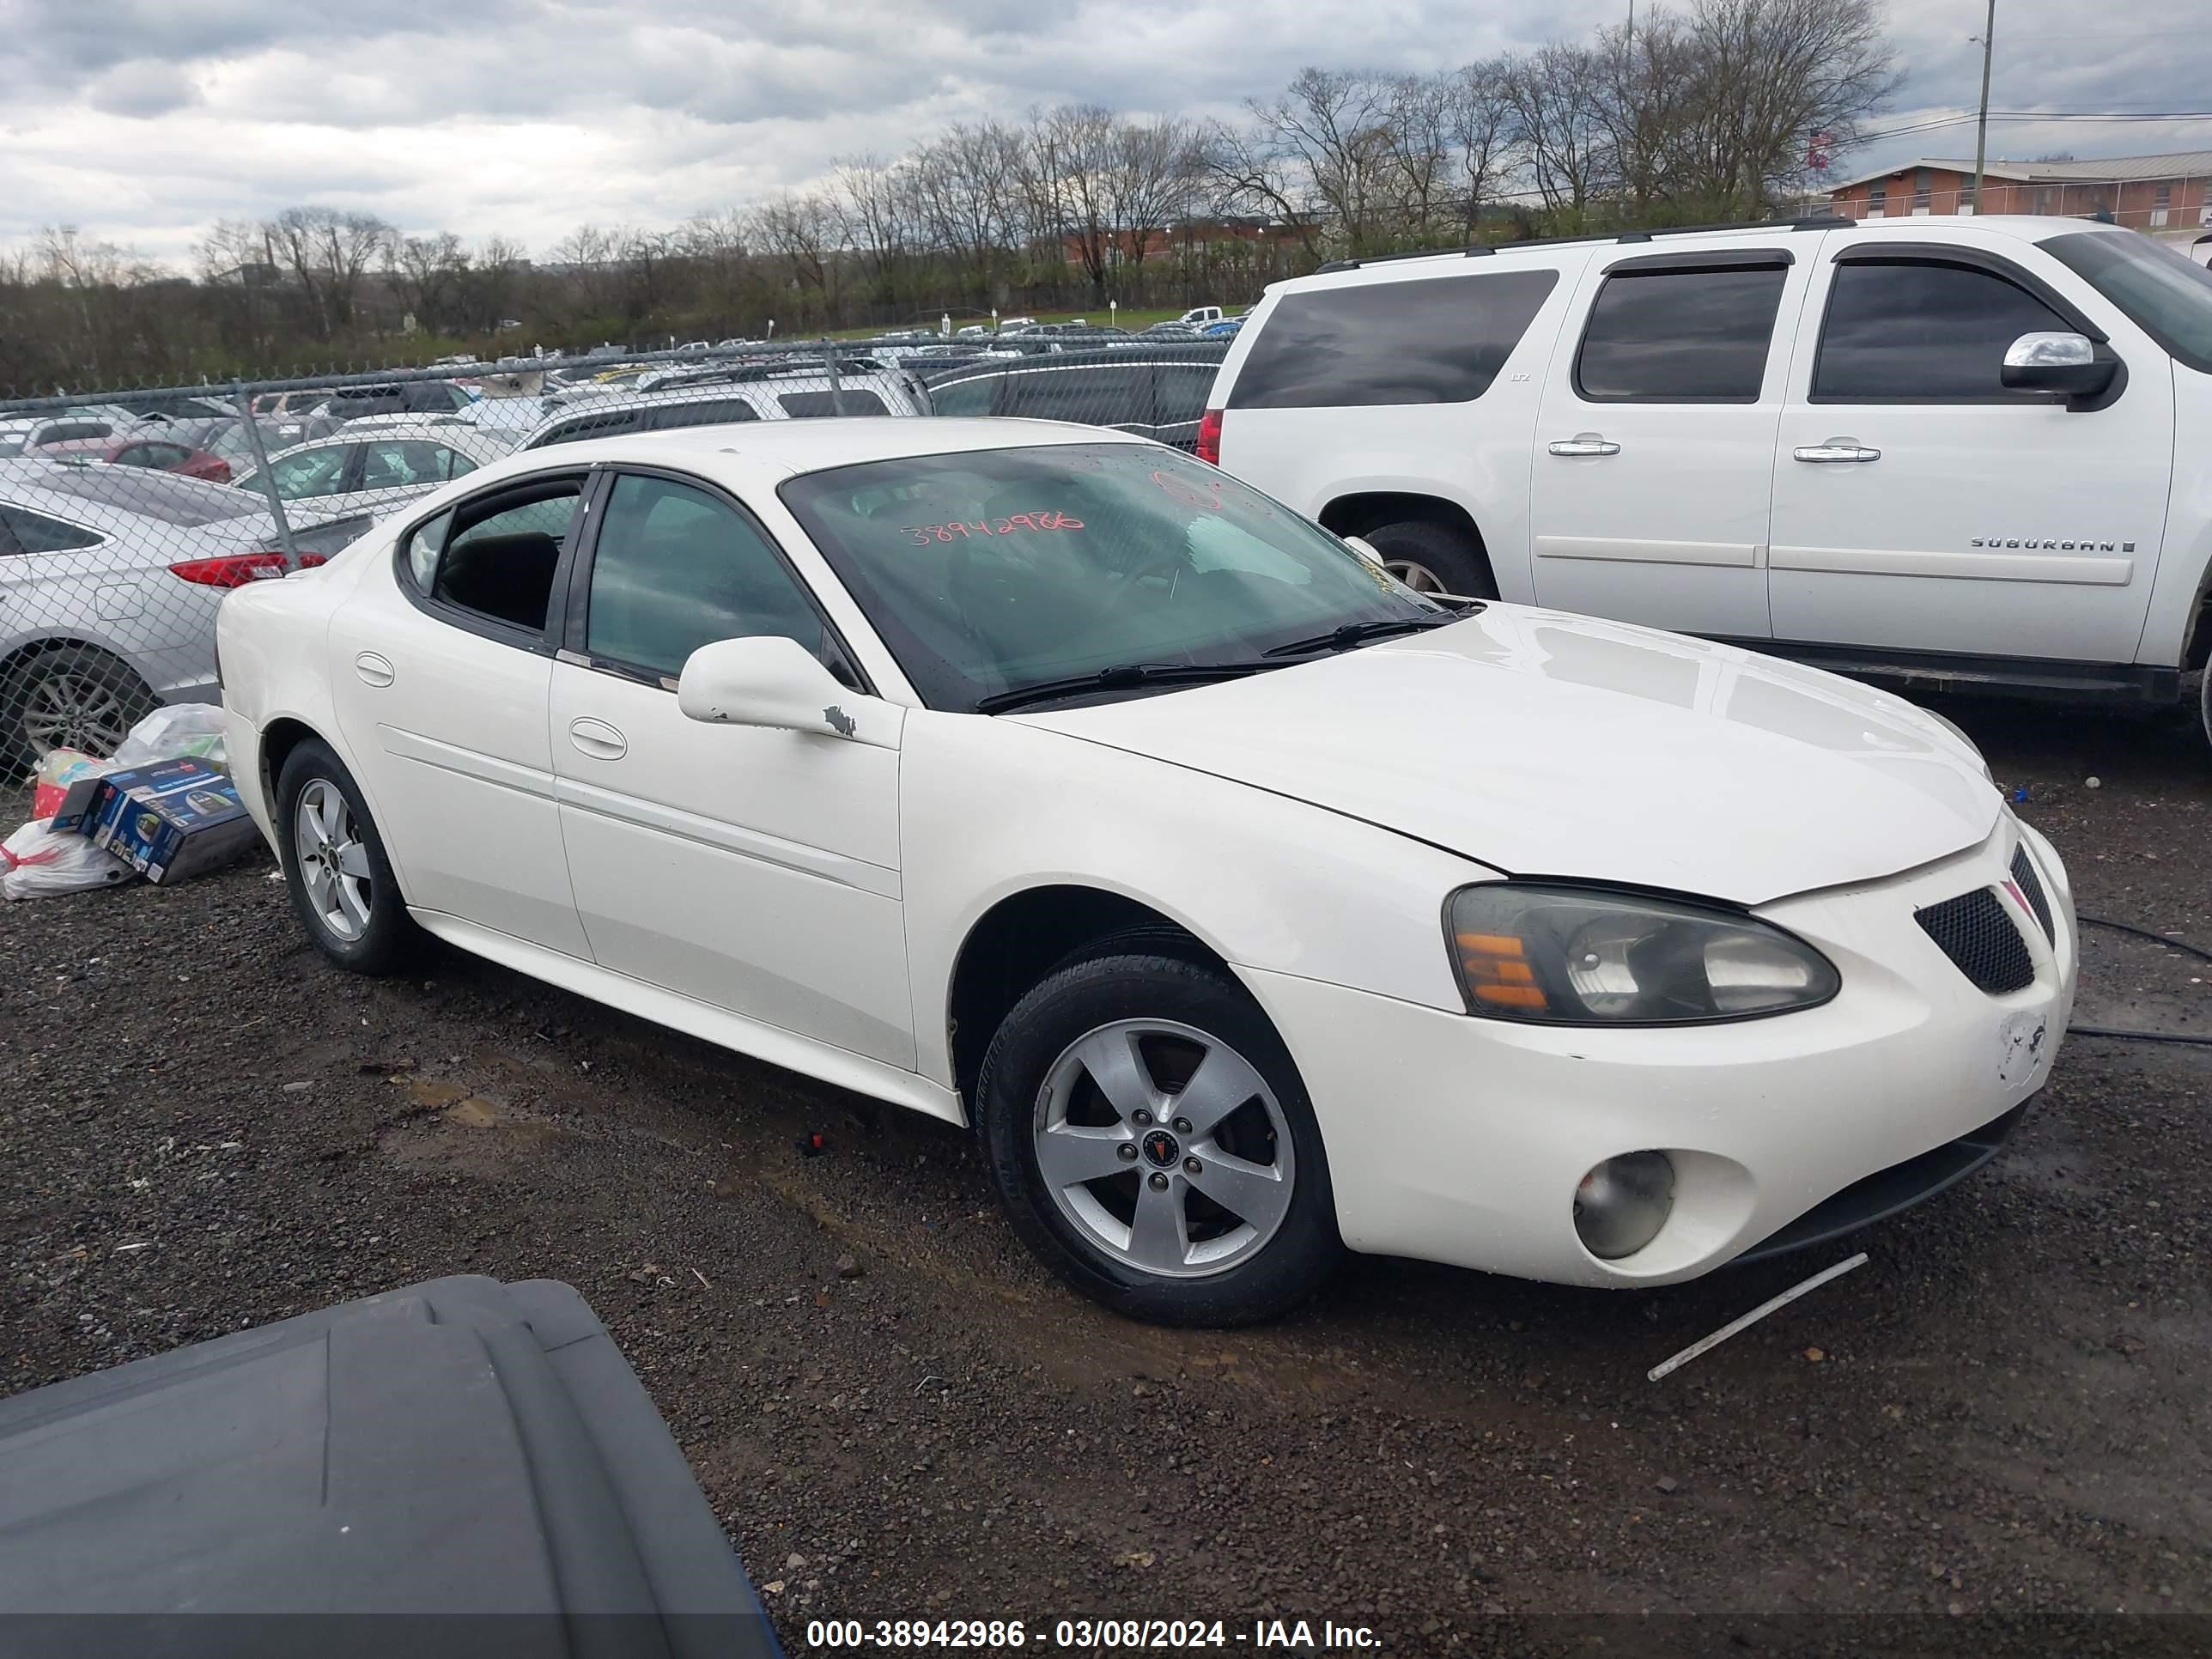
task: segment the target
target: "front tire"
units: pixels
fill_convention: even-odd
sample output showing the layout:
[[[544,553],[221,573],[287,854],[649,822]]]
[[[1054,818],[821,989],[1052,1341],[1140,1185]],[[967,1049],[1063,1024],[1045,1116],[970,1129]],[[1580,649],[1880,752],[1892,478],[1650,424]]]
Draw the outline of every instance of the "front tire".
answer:
[[[1151,952],[1097,956],[1060,968],[1021,1000],[994,1036],[977,1087],[978,1124],[994,1184],[1018,1237],[1073,1289],[1127,1316],[1171,1326],[1229,1327],[1274,1319],[1309,1297],[1342,1256],[1324,1152],[1310,1102],[1282,1041],[1245,990],[1208,965]]]
[[[1390,574],[1416,592],[1481,599],[1498,598],[1495,581],[1480,544],[1465,532],[1431,520],[1412,520],[1382,525],[1363,532],[1363,538],[1381,554]]]
[[[277,784],[273,828],[295,911],[319,950],[337,966],[365,975],[383,975],[401,967],[418,938],[374,821],[350,774],[325,744],[309,738],[298,744],[286,758]]]

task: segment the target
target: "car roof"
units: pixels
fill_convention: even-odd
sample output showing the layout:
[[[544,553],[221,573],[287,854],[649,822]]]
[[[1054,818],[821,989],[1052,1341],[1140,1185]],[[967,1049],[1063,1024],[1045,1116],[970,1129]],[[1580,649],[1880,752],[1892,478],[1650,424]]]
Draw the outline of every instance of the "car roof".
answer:
[[[1130,366],[1146,363],[1188,364],[1216,368],[1225,358],[1229,347],[1225,342],[1200,339],[1164,341],[1133,338],[1127,344],[1018,357],[991,357],[967,360],[951,367],[925,370],[925,385],[933,387],[977,376],[1098,366]]]
[[[623,462],[686,466],[736,487],[769,489],[789,477],[850,465],[963,452],[1089,443],[1147,443],[1151,441],[1118,431],[1072,423],[999,417],[936,417],[848,416],[836,419],[737,422],[619,434],[524,451],[468,476],[471,484],[512,476]]]
[[[1490,270],[1492,258],[1510,262],[1505,269],[1586,258],[1595,248],[1619,246],[1626,258],[1646,252],[1691,252],[1780,239],[1785,247],[1795,236],[1828,231],[1848,233],[1853,241],[1927,243],[1946,230],[1972,229],[2033,244],[2064,233],[2139,234],[2095,221],[2048,216],[1920,216],[1870,220],[1806,218],[1678,232],[1632,232],[1492,244],[1342,262],[1314,273],[1268,285],[1269,294],[1294,293],[1402,280],[1425,279]],[[1249,311],[1223,323],[1243,321]]]

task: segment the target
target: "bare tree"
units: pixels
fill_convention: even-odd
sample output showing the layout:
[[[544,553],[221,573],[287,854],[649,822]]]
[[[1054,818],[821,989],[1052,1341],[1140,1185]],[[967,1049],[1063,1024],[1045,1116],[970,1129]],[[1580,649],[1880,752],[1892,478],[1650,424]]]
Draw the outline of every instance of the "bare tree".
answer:
[[[471,258],[456,233],[444,232],[428,236],[396,238],[385,248],[387,280],[419,327],[429,332],[441,332],[457,322],[461,295],[470,270]]]
[[[1333,224],[1352,252],[1367,252],[1377,234],[1380,210],[1387,202],[1391,82],[1365,72],[1328,70],[1310,67],[1300,71],[1283,94],[1268,100],[1248,103],[1251,148],[1279,167],[1289,188]]]
[[[1512,85],[1515,67],[1510,57],[1502,56],[1470,64],[1446,76],[1448,135],[1457,160],[1458,182],[1465,234],[1474,241],[1481,212],[1520,163],[1520,152]]]
[[[1020,174],[1020,137],[998,121],[986,121],[974,125],[957,125],[915,154],[913,175],[916,198],[931,233],[962,271],[971,293],[988,304],[1008,230],[1007,190]]]
[[[312,206],[286,209],[261,228],[273,262],[290,272],[305,295],[320,337],[326,341],[354,324],[362,277],[397,234],[392,226],[373,215]]]
[[[1189,220],[1200,169],[1200,128],[1187,118],[1167,117],[1147,122],[1123,120],[1116,125],[1106,173],[1106,213],[1122,240],[1133,282],[1138,282],[1156,237],[1164,238],[1173,225]]]
[[[1417,240],[1426,240],[1436,221],[1449,213],[1455,197],[1453,160],[1454,77],[1416,75],[1397,77],[1389,88],[1387,116],[1379,144],[1389,171],[1388,185],[1391,215],[1401,230]]]
[[[1517,139],[1523,149],[1531,182],[1547,210],[1579,216],[1595,199],[1613,189],[1611,133],[1606,119],[1607,78],[1601,54],[1592,47],[1553,42],[1518,62],[1507,84]]]

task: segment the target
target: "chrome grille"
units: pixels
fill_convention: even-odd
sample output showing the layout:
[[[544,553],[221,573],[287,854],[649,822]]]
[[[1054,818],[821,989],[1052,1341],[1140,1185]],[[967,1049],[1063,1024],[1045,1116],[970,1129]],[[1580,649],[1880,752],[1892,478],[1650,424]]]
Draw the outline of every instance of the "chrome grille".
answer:
[[[2004,994],[2022,989],[2034,982],[2034,967],[2026,940],[1994,888],[1982,888],[1916,912],[1916,921],[1975,986],[1991,995]]]

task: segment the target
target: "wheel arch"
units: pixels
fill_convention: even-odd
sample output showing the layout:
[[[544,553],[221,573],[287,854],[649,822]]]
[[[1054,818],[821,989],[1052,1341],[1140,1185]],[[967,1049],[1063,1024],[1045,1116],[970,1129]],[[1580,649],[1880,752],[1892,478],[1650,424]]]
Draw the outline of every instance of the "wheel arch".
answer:
[[[961,940],[943,1000],[955,1091],[970,1102],[986,1053],[1005,1017],[1030,988],[1060,963],[1109,938],[1135,934],[1165,951],[1229,973],[1224,957],[1186,925],[1143,900],[1105,887],[1065,881],[1036,884],[1002,896],[975,919]]]
[[[1382,526],[1410,520],[1434,524],[1468,538],[1494,586],[1498,576],[1489,543],[1472,513],[1462,503],[1448,496],[1407,490],[1370,489],[1348,492],[1330,499],[1316,515],[1321,524],[1340,537],[1359,536]]]

